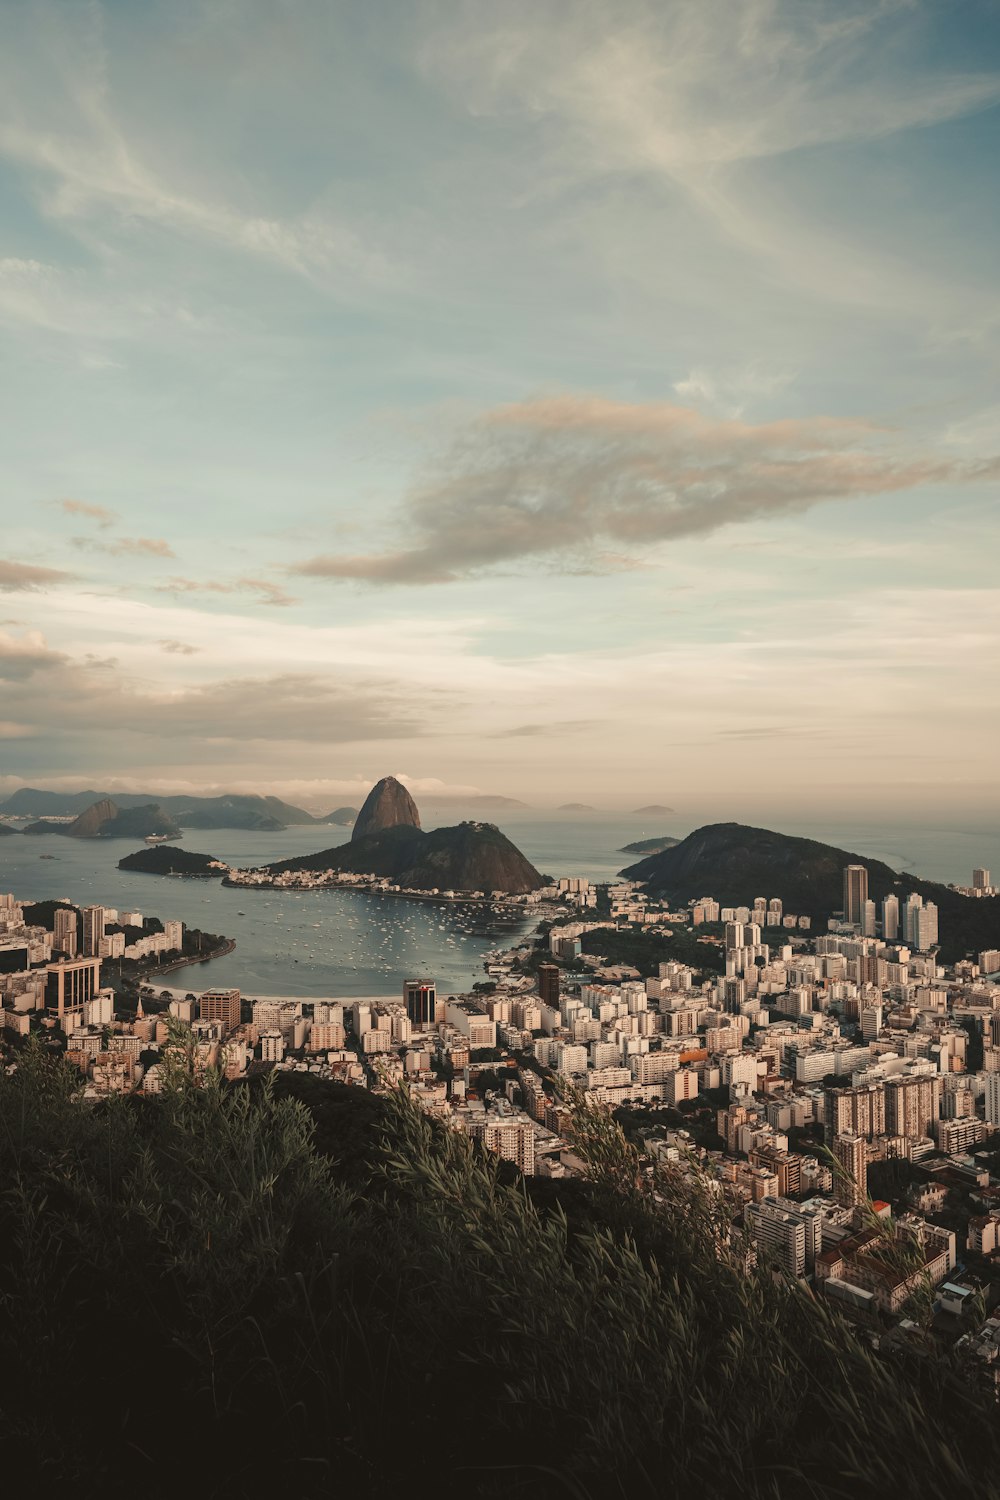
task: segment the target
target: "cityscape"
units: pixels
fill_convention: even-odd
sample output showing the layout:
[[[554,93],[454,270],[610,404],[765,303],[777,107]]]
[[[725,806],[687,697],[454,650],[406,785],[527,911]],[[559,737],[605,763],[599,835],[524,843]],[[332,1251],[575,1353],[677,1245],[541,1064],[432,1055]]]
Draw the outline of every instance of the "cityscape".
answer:
[[[938,908],[915,893],[870,900],[866,866],[844,866],[842,906],[818,932],[774,895],[732,908],[707,895],[676,911],[631,879],[603,887],[570,875],[532,894],[540,926],[514,947],[485,954],[482,979],[466,994],[439,996],[433,975],[406,979],[400,993],[346,1001],[243,997],[237,988],[179,994],[149,981],[185,950],[183,923],[95,906],[54,905],[50,927],[35,924],[12,892],[0,898],[0,965],[7,1060],[16,1067],[17,1045],[34,1035],[61,1047],[87,1098],[162,1093],[177,1053],[191,1052],[195,1077],[213,1072],[233,1081],[285,1070],[380,1093],[403,1088],[421,1109],[532,1176],[562,1179],[588,1171],[572,1144],[570,1090],[587,1106],[626,1111],[645,1155],[708,1177],[729,1202],[749,1260],[809,1281],[848,1315],[870,1323],[881,1313],[899,1338],[914,1327],[907,1305],[924,1285],[934,1292],[934,1328],[967,1353],[969,1374],[1000,1391],[1000,947],[946,967],[938,963]],[[629,945],[681,930],[706,948],[705,963],[665,961],[648,977],[627,960]],[[905,1268],[885,1255],[886,1225],[903,1245],[920,1247],[920,1264]],[[989,869],[977,868],[963,893],[968,899],[996,897]],[[102,984],[102,966],[132,967],[131,993]],[[610,932],[627,961],[609,963],[600,950]],[[870,1192],[869,1176],[883,1184],[888,1200]]]
[[[1000,0],[18,0],[0,10],[0,1236],[0,1482],[15,1500],[398,1500],[1000,1500],[1000,363]]]

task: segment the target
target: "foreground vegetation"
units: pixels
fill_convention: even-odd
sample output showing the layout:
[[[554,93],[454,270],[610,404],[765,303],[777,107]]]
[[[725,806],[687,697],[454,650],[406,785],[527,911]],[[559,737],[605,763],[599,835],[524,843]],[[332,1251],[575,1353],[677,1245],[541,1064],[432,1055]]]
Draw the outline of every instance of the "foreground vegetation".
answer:
[[[888,1491],[931,1497],[996,1496],[999,1452],[996,1410],[958,1379],[942,1355],[885,1364],[804,1289],[751,1274],[725,1245],[726,1212],[705,1185],[664,1174],[652,1191],[621,1131],[604,1115],[581,1114],[576,1145],[592,1165],[591,1183],[529,1183],[421,1115],[401,1093],[385,1099],[288,1074],[273,1086],[193,1084],[178,1064],[164,1096],[82,1105],[71,1070],[30,1047],[0,1084],[0,1359],[3,1369],[0,1472],[23,1475],[23,1492],[155,1496],[386,1496],[408,1491],[442,1496],[705,1497],[874,1497]]]

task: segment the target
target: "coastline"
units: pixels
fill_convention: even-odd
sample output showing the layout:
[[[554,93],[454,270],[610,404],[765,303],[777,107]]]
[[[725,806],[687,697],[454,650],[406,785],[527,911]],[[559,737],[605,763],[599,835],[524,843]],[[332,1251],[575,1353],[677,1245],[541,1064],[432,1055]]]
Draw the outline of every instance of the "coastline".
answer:
[[[142,982],[148,982],[150,978],[158,974],[168,974],[178,969],[196,964],[206,964],[217,958],[227,956],[236,950],[237,942],[235,938],[227,938],[224,942],[204,954],[192,955],[185,955],[161,965],[157,965],[150,969],[137,971],[136,977]]]

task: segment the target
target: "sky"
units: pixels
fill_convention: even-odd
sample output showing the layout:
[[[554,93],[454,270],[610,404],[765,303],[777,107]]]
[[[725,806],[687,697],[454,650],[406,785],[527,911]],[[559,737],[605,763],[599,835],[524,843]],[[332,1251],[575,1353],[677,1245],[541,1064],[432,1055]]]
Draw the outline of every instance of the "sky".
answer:
[[[657,0],[505,0],[501,6],[452,0],[27,0],[0,10],[0,792],[20,785],[276,791],[320,809],[393,772],[422,792],[507,794],[534,804],[761,801],[869,808],[997,805],[1000,524],[1000,5],[969,0]]]

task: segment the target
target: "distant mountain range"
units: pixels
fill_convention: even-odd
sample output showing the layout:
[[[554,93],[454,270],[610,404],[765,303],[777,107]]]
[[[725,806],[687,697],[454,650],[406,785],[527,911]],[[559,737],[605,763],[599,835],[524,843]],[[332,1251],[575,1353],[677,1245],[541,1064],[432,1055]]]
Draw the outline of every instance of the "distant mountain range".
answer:
[[[0,816],[63,817],[82,814],[96,804],[111,803],[121,811],[154,805],[171,815],[176,825],[198,828],[234,828],[265,831],[279,830],[291,824],[309,824],[320,821],[304,810],[275,797],[246,794],[229,794],[207,797],[184,794],[161,796],[148,793],[114,793],[86,791],[76,793],[56,792],[32,788],[21,788],[0,805]]]
[[[82,812],[70,823],[41,820],[23,828],[24,835],[56,834],[78,838],[116,837],[139,838],[151,837],[172,838],[179,836],[182,830],[176,821],[158,805],[153,803],[120,809],[111,799],[103,798]]]
[[[894,870],[883,862],[812,840],[734,823],[703,826],[675,845],[623,869],[624,876],[646,882],[652,890],[680,903],[710,894],[726,906],[751,905],[756,896],[781,897],[786,912],[809,916],[816,922],[823,922],[843,905],[843,869],[851,863],[867,867],[869,896],[878,904],[890,892],[904,898],[913,891],[939,907],[941,961],[947,962],[1000,944],[1000,898],[970,899],[944,885]]]
[[[354,823],[358,815],[358,809],[347,806],[336,809],[324,816],[316,818],[314,821],[320,824],[343,826],[349,826]]]
[[[230,828],[257,831],[278,831],[290,825],[322,825],[351,826],[359,814],[354,806],[343,806],[318,817],[275,796],[246,794],[199,796],[190,794],[112,793],[102,791],[58,792],[28,787],[17,790],[0,806],[0,817],[64,818],[81,814],[97,803],[112,801],[121,810],[155,804],[171,815],[182,828]],[[527,807],[522,801],[497,795],[483,794],[469,797],[428,797],[424,803],[436,813],[463,811],[516,809]],[[0,834],[6,828],[0,822]]]
[[[633,815],[648,815],[653,816],[662,815],[666,816],[675,815],[675,810],[669,807],[659,804],[652,804],[633,810]]]

